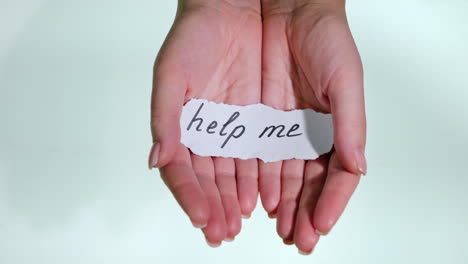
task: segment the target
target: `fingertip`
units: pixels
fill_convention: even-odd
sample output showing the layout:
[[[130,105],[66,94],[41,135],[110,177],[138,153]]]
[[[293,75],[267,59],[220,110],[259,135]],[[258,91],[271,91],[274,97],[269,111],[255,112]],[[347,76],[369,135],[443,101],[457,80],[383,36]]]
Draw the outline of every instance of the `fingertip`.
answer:
[[[250,218],[251,215],[256,206],[258,193],[255,197],[251,197],[239,196],[239,200],[241,211],[241,213],[244,218]]]
[[[276,212],[279,205],[280,199],[280,189],[279,182],[273,182],[275,183],[264,184],[260,190],[260,196],[262,205],[265,210],[269,216],[273,216]]]
[[[364,150],[366,143],[366,129],[367,125],[365,111],[365,105],[361,79],[356,80],[356,75],[346,75],[334,82],[330,89],[330,100],[334,131],[334,143],[340,160],[345,169],[355,174],[362,174],[366,172],[367,168],[364,154]]]
[[[200,224],[196,222],[192,222],[193,227],[197,228],[198,229],[202,229],[206,227],[208,225],[206,224]]]
[[[242,224],[241,221],[241,217],[234,219],[228,219],[227,224],[227,233],[226,238],[231,238],[232,240],[240,233]]]
[[[365,175],[367,172],[367,164],[364,152],[361,148],[355,147],[345,147],[341,146],[336,148],[337,155],[343,168],[352,173],[358,175]]]
[[[314,211],[313,219],[313,224],[315,229],[315,233],[319,235],[325,235],[329,233],[332,228],[335,224],[338,216],[335,216],[336,212],[336,204],[331,200],[326,197],[320,197],[316,207]]]
[[[191,222],[194,227],[197,228],[202,229],[206,227],[208,223],[209,216],[209,212],[202,212],[206,210],[207,209],[201,209],[197,214],[193,214],[189,216]]]
[[[193,207],[194,208],[187,209],[187,213],[192,224],[194,228],[202,229],[206,227],[208,225],[209,217],[210,212],[207,204],[199,204]]]
[[[166,144],[164,145],[159,142],[161,141],[154,141],[150,151],[148,161],[148,165],[150,170],[154,168],[161,168],[169,164],[177,149],[177,144]]]
[[[160,84],[160,89],[155,89],[152,96],[150,125],[153,142],[159,144],[159,151],[156,162],[153,160],[151,167],[155,167],[160,168],[166,166],[173,158],[180,144],[181,131],[179,122],[184,101],[183,88],[177,88],[171,89],[167,87],[177,87],[179,86],[170,82],[168,83]],[[178,90],[176,94],[174,94],[174,90]]]
[[[319,240],[320,236],[314,233],[313,233],[306,236],[302,235],[299,235],[298,237],[294,239],[296,246],[297,247],[299,251],[311,253],[314,249]]]
[[[357,149],[355,152],[355,160],[357,169],[359,174],[366,175],[367,173],[367,163],[364,151],[363,149]]]
[[[229,238],[233,238],[239,234],[241,230],[242,225],[241,214],[239,206],[226,204],[225,208],[226,224],[226,237]]]
[[[160,151],[160,143],[157,141],[155,141],[152,146],[150,152],[148,161],[148,165],[150,170],[153,168],[158,168],[159,155]]]
[[[233,242],[235,239],[235,237],[227,237],[223,240],[226,242]]]
[[[175,156],[178,148],[181,146],[183,146],[180,142],[180,131],[178,132],[171,133],[173,134],[169,136],[160,137],[160,140],[156,140],[155,142],[159,142],[159,152],[158,159],[156,165],[157,169],[165,166],[174,159]]]
[[[299,209],[296,221],[294,232],[294,241],[298,249],[304,252],[311,252],[315,247],[319,240],[320,236],[315,232],[315,228],[312,223],[309,213],[304,209]]]
[[[297,203],[294,201],[282,201],[278,207],[277,220],[276,230],[278,235],[283,239],[288,240],[293,240],[293,236],[296,217],[297,207]]]
[[[251,216],[251,214],[243,214],[240,216],[244,219],[249,219]]]
[[[272,214],[276,213],[277,208],[279,204],[281,195],[281,177],[282,161],[277,162],[265,163],[263,162],[259,163],[259,189],[261,201],[263,207],[268,214]]]
[[[206,240],[213,244],[215,244],[219,243],[219,244],[227,237],[226,226],[225,222],[222,223],[218,222],[210,222],[210,224],[206,227],[201,230],[205,233],[205,236]]]
[[[329,231],[323,232],[325,231],[319,231],[321,230],[317,229],[316,228],[315,233],[321,236],[325,236],[328,235]]]
[[[217,248],[217,247],[221,246],[222,242],[223,241],[211,242],[207,239],[206,240],[206,241],[208,245],[209,246],[213,248]]]
[[[276,216],[276,211],[278,204],[278,202],[276,198],[271,196],[270,197],[266,197],[262,199],[262,205],[263,207],[267,213],[269,218],[275,218]]]
[[[315,233],[321,236],[324,236],[328,234],[336,223],[336,219],[334,219],[330,217],[328,218],[320,217],[320,215],[318,216],[314,216],[314,221]]]
[[[341,216],[359,182],[360,178],[357,174],[354,174],[346,170],[337,156],[333,154],[330,160],[327,179],[323,188],[321,194],[314,211],[313,222],[317,234],[327,234],[334,227]]]
[[[322,236],[328,234],[336,223],[338,219],[342,212],[337,208],[337,205],[335,201],[326,197],[320,197],[316,207],[314,211],[314,214],[312,219],[314,228],[315,228],[315,233]]]
[[[313,250],[313,249],[309,251],[304,251],[300,249],[298,249],[298,253],[301,255],[307,256],[308,255],[312,254]]]
[[[244,218],[248,218],[256,207],[259,193],[258,188],[258,163],[256,159],[250,160],[235,159],[235,165],[237,185],[237,191],[241,213]]]

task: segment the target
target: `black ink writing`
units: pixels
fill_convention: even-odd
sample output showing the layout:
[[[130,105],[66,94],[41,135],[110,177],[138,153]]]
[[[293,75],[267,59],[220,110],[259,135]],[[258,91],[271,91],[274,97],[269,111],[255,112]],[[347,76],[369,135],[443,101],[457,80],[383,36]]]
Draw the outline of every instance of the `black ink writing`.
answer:
[[[276,125],[267,126],[258,137],[261,138],[267,133],[269,133],[265,136],[270,137],[277,131],[276,136],[277,138],[281,138],[286,136],[289,137],[293,137],[302,135],[302,133],[294,134],[292,134],[292,133],[300,128],[299,124],[294,124],[288,131],[286,134],[287,135],[282,134],[286,128],[285,125],[280,125],[274,126]]]
[[[232,131],[226,139],[222,145],[221,148],[225,148],[224,147],[230,139],[231,137],[238,138],[244,134],[245,130],[245,126],[241,125],[237,126],[236,126],[234,130],[232,130]],[[243,129],[240,132],[236,134],[236,131],[238,131],[238,129]]]
[[[234,122],[240,115],[240,113],[236,111],[229,118],[222,126],[219,132],[219,136],[227,137],[224,141],[221,146],[223,149],[229,141],[233,138],[237,139],[245,133],[246,129],[245,125],[240,125],[236,126],[230,131],[227,130],[228,126]],[[201,125],[202,127],[204,120],[202,117],[199,117],[201,111],[205,103],[201,103],[198,109],[195,114],[192,118],[186,129],[189,131],[194,123],[198,122],[195,128],[196,131],[202,131]],[[218,121],[212,121],[206,128],[206,132],[209,134],[215,134],[218,126]]]
[[[299,127],[299,124],[295,124],[292,126],[291,127],[287,133],[287,137],[293,137],[302,135],[302,133],[296,134],[290,134],[293,132],[299,129],[300,125]]]
[[[240,117],[240,113],[236,110],[227,120],[224,124],[220,125],[219,126],[218,121],[211,121],[205,129],[206,133],[211,134],[216,134],[219,128],[219,136],[226,137],[220,147],[223,148],[233,139],[237,139],[244,135],[247,130],[246,126],[242,125],[234,125],[233,123]],[[301,135],[304,133],[299,133],[300,125],[298,124],[293,124],[288,130],[286,125],[280,124],[278,125],[274,125],[266,126],[258,137],[259,138],[267,138],[274,137],[278,138],[289,137],[296,137]],[[195,131],[203,131],[202,127],[205,121],[202,117],[201,111],[204,107],[204,103],[201,103],[199,107],[190,121],[186,129],[189,131],[192,127],[192,125],[195,126]]]
[[[227,133],[223,133],[224,129],[238,117],[239,117],[240,113],[236,111],[237,112],[234,112],[228,120],[223,126],[220,132],[220,135],[223,136],[227,135]]]
[[[217,127],[217,123],[216,121],[212,121],[208,126],[206,130],[208,132],[206,133],[213,134],[215,133],[215,131],[211,130]]]
[[[197,117],[204,105],[204,103],[202,103],[195,114],[188,126],[187,129],[187,131],[189,131],[192,125],[195,121],[199,121],[199,123],[197,127],[196,128],[197,131],[201,131],[200,126],[202,125],[203,121],[203,119]]]
[[[280,129],[277,134],[277,136],[278,138],[286,136],[280,134],[284,131],[285,127],[284,125],[280,125],[276,126],[272,125],[272,126],[265,127],[265,128],[261,134],[260,133],[259,138],[262,138],[265,133],[267,133],[267,131],[271,131],[270,132],[267,136],[267,137],[271,137],[275,131],[279,128],[281,128]]]

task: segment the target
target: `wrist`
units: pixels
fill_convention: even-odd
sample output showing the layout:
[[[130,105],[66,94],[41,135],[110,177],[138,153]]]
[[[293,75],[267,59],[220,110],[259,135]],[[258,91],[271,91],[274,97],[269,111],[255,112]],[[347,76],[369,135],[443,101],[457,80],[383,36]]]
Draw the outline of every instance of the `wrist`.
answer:
[[[238,9],[242,10],[243,9],[261,13],[261,3],[260,5],[261,0],[178,0],[178,10],[179,12],[186,9],[197,8],[209,7],[213,7],[219,9]]]
[[[284,12],[290,13],[300,9],[309,8],[307,9],[322,10],[332,10],[337,12],[344,13],[345,11],[345,0],[261,0],[262,10],[262,14],[267,14],[271,13]]]

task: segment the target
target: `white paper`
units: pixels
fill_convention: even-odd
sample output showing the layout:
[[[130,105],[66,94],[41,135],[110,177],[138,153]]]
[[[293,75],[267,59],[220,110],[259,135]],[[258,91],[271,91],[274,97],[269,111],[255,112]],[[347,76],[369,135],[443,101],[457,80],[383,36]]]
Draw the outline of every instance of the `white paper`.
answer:
[[[245,159],[258,158],[266,162],[271,162],[296,158],[307,160],[315,159],[322,154],[330,151],[333,143],[333,128],[331,115],[319,113],[310,109],[286,111],[277,110],[262,104],[256,104],[245,106],[240,106],[214,103],[203,99],[191,99],[183,108],[180,122],[181,128],[181,142],[194,153],[201,156],[212,156],[238,158]]]

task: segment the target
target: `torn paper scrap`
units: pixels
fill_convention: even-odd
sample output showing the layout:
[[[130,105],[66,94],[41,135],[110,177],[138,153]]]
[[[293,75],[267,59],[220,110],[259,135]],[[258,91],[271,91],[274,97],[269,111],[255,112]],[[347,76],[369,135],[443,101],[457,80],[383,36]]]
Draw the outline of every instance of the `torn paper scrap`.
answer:
[[[244,106],[240,106],[216,103],[203,99],[191,99],[183,108],[180,122],[181,128],[181,142],[194,153],[201,156],[212,156],[238,158],[245,159],[258,158],[266,162],[271,162],[296,158],[307,160],[315,159],[321,155],[330,151],[333,143],[333,127],[331,115],[319,113],[310,109],[286,111],[277,110],[262,104],[256,104]]]

